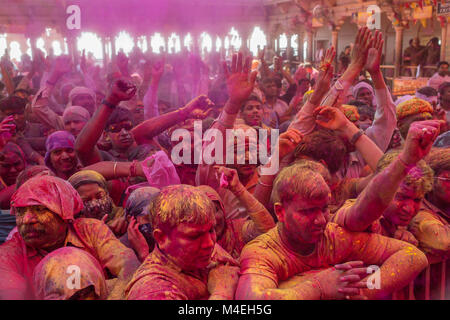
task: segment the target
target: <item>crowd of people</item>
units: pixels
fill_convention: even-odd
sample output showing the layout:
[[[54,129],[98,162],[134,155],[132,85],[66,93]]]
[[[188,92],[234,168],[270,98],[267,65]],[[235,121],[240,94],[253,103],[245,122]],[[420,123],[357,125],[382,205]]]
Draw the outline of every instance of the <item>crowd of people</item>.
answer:
[[[428,266],[445,261],[450,255],[450,92],[448,62],[441,61],[428,86],[418,89],[415,95],[394,97],[380,69],[384,42],[382,32],[361,28],[352,44],[336,59],[335,47],[324,50],[319,65],[303,63],[292,69],[277,55],[271,64],[264,49],[255,57],[238,52],[222,62],[220,54],[200,55],[197,48],[170,55],[145,54],[136,49],[128,57],[121,51],[108,65],[99,65],[83,52],[79,57],[44,55],[38,51],[14,65],[5,54],[0,63],[2,73],[0,111],[0,209],[16,218],[0,247],[0,299],[137,300],[186,299],[190,300],[277,299],[391,299],[394,293],[400,295],[413,280],[416,298],[424,297],[423,272]],[[229,131],[243,138],[245,153],[225,163],[205,154],[216,155],[239,150],[239,139],[228,139]],[[262,154],[261,146],[269,144],[268,161],[253,160],[252,150]],[[213,132],[212,138],[195,143],[199,123],[202,133]],[[376,266],[378,279],[373,284],[369,268]],[[439,282],[440,273],[431,272],[431,284]]]

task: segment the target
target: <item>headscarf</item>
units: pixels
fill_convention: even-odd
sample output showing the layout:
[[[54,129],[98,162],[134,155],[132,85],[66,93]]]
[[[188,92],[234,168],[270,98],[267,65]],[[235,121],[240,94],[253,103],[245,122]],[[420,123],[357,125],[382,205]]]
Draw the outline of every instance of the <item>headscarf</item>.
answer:
[[[360,118],[360,116],[358,110],[356,106],[343,104],[343,105],[340,106],[340,109],[350,121],[355,122],[359,120]]]
[[[55,176],[55,175],[52,170],[45,166],[41,165],[35,165],[24,169],[17,177],[16,184],[16,190],[23,184],[27,181],[33,177],[38,176],[46,175]]]
[[[364,81],[359,81],[354,87],[353,85],[352,91],[353,95],[357,100],[357,96],[360,89],[365,88],[369,90],[372,94],[373,95],[372,104],[374,107],[376,104],[376,99],[374,90],[372,86],[366,82]]]
[[[75,137],[70,133],[66,131],[57,131],[48,136],[46,143],[46,153],[44,159],[46,166],[54,170],[50,160],[50,156],[51,152],[57,149],[64,148],[70,148],[74,149]]]
[[[436,140],[433,145],[435,147],[441,148],[445,148],[450,147],[450,131],[446,131],[446,132],[438,136]]]
[[[104,177],[99,173],[95,171],[91,170],[82,170],[72,175],[68,180],[69,183],[76,189],[77,189],[81,186],[87,184],[96,183],[108,193],[107,183]]]
[[[397,119],[399,121],[407,117],[419,114],[426,116],[432,117],[433,109],[430,103],[424,100],[416,98],[413,98],[398,104],[396,109]]]
[[[149,205],[152,200],[160,193],[160,189],[152,187],[144,187],[134,190],[126,201],[125,210],[126,215],[136,217],[142,215],[144,208]]]
[[[90,286],[93,286],[97,297],[102,300],[107,298],[107,288],[102,269],[99,263],[92,255],[85,251],[74,247],[63,247],[51,252],[43,258],[35,268],[33,274],[33,282],[35,290],[36,298],[40,300],[68,300],[77,292]],[[72,284],[69,279],[71,272],[79,272],[79,288],[77,285],[77,279]],[[69,283],[74,285],[69,287]],[[72,269],[74,265],[76,269]]]
[[[17,155],[23,162],[25,167],[27,164],[26,159],[24,154],[22,150],[17,144],[10,142],[8,142],[3,148],[0,153],[0,154],[13,153]]]
[[[90,118],[90,115],[88,111],[84,108],[80,106],[70,106],[65,109],[62,118],[63,116],[63,122],[65,123],[71,121],[77,121],[88,122]]]
[[[94,101],[96,100],[96,96],[94,91],[92,89],[85,87],[76,87],[72,89],[69,94],[69,99],[68,106],[72,106],[73,104],[73,100],[76,96],[83,95],[90,95]]]
[[[59,216],[65,221],[74,221],[74,215],[81,211],[83,207],[83,203],[78,192],[74,189],[70,183],[57,177],[49,176],[38,176],[32,178],[23,184],[11,197],[11,214],[15,215],[15,208],[40,205],[45,207]]]

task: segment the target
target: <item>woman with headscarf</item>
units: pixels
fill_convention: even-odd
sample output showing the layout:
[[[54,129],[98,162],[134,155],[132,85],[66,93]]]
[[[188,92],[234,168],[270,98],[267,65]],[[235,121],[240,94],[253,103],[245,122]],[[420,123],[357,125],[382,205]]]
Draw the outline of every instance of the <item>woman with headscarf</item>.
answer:
[[[54,171],[57,176],[63,179],[68,179],[73,174],[81,168],[78,161],[74,148],[75,139],[73,135],[66,131],[56,131],[49,136],[46,141],[45,165]]]
[[[147,256],[154,248],[153,230],[150,219],[149,213],[147,209],[148,206],[159,193],[160,189],[152,187],[142,187],[132,192],[128,198],[125,207],[125,215],[126,219],[129,223],[127,231],[119,240],[128,247],[134,250],[140,261],[144,261]]]
[[[92,218],[104,221],[117,236],[121,236],[126,230],[126,222],[123,208],[115,206],[113,201],[109,194],[107,183],[104,177],[98,172],[90,170],[81,170],[70,177],[68,181],[78,192],[83,202],[83,208],[77,217]]]
[[[32,275],[35,268],[46,255],[62,247],[73,246],[88,252],[95,257],[105,271],[104,273],[119,278],[109,296],[119,298],[123,287],[127,283],[139,264],[134,252],[122,245],[105,224],[95,219],[74,218],[83,208],[82,200],[74,188],[67,182],[57,177],[45,176],[31,178],[26,182],[14,193],[11,203],[11,213],[16,216],[18,231],[11,239],[0,246],[0,299],[31,299],[35,297],[35,292],[33,286]]]
[[[98,261],[89,253],[80,249],[72,247],[63,247],[52,252],[42,259],[33,272],[33,285],[35,289],[36,299],[41,300],[105,300],[107,296],[107,287],[104,275],[101,267]]]

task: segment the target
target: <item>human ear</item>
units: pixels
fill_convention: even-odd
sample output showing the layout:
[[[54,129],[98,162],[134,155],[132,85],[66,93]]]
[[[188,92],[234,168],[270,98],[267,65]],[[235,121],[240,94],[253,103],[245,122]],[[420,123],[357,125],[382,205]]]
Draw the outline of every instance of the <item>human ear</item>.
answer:
[[[159,248],[164,251],[164,250],[168,245],[168,236],[160,229],[156,229],[154,230],[153,231],[153,237]]]
[[[277,217],[280,222],[285,222],[285,210],[282,204],[278,202],[276,203],[274,203],[274,210]]]

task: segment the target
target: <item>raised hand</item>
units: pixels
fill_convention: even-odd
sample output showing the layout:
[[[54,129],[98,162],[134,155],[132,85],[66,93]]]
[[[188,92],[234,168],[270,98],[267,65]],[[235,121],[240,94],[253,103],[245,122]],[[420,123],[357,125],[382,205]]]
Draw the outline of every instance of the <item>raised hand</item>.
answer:
[[[313,114],[316,119],[316,123],[325,128],[333,130],[344,130],[349,123],[352,124],[346,117],[343,112],[336,108],[327,106],[320,106],[315,109]]]
[[[444,125],[443,121],[437,120],[428,120],[426,121],[417,121],[412,123],[409,129],[408,134],[406,138],[404,148],[399,156],[402,161],[409,165],[414,165],[426,156],[429,152],[435,140],[440,132],[440,127]]]
[[[66,55],[62,55],[57,57],[53,60],[53,64],[52,64],[50,77],[59,79],[61,77],[72,70],[72,61],[70,57]]]
[[[183,112],[192,117],[192,116],[196,116],[197,117],[203,115],[207,115],[210,111],[213,106],[214,108],[214,103],[205,95],[199,95],[186,104],[186,106],[181,109]]]
[[[245,63],[243,60],[243,56],[241,52],[237,53],[239,54],[234,54],[232,59],[231,68],[229,69],[225,62],[223,64],[224,72],[226,79],[228,92],[231,102],[235,107],[237,109],[232,111],[238,112],[240,107],[248,98],[253,91],[257,73],[258,72],[254,71],[250,74],[248,73],[250,72],[251,58],[249,57],[246,58]]]
[[[363,27],[358,31],[353,48],[351,52],[351,65],[355,66],[361,69],[365,66],[368,52],[372,45],[372,40],[371,31],[367,27]]]
[[[373,73],[380,71],[381,55],[382,57],[383,46],[384,42],[382,34],[380,31],[376,30],[373,38],[372,45],[368,52],[365,68],[368,71],[372,74]]]
[[[122,74],[124,76],[128,76],[129,72],[128,71],[128,58],[121,50],[117,55],[116,62],[117,66]]]
[[[298,130],[291,128],[279,136],[278,147],[279,145],[279,159],[282,159],[287,155],[293,151],[302,140],[303,139],[303,135]]]
[[[127,101],[134,97],[135,94],[137,89],[135,85],[129,81],[124,79],[117,79],[119,80],[115,80],[107,96],[106,100],[110,103],[114,105],[118,104],[122,101]]]
[[[223,187],[228,189],[232,192],[236,194],[236,193],[240,193],[245,188],[240,181],[238,175],[237,171],[235,169],[229,168],[222,166],[213,166],[216,171],[216,177],[219,182],[220,178],[221,180],[222,174],[227,183],[227,184]]]
[[[0,123],[0,150],[10,141],[14,134],[16,126],[14,123],[14,119],[13,116],[6,116]]]
[[[334,60],[336,53],[335,49],[332,45],[332,47],[328,48],[320,64],[318,78],[315,86],[314,91],[310,99],[311,103],[318,105],[322,99],[325,94],[329,91],[333,77],[334,72],[334,68],[332,64]]]
[[[129,242],[130,242],[131,246],[137,254],[140,261],[143,261],[148,255],[150,250],[147,242],[145,238],[139,230],[139,225],[137,222],[135,217],[131,217],[127,230],[127,234]]]
[[[266,61],[265,60],[265,45],[262,50],[260,50],[258,57],[258,59],[262,62]]]

